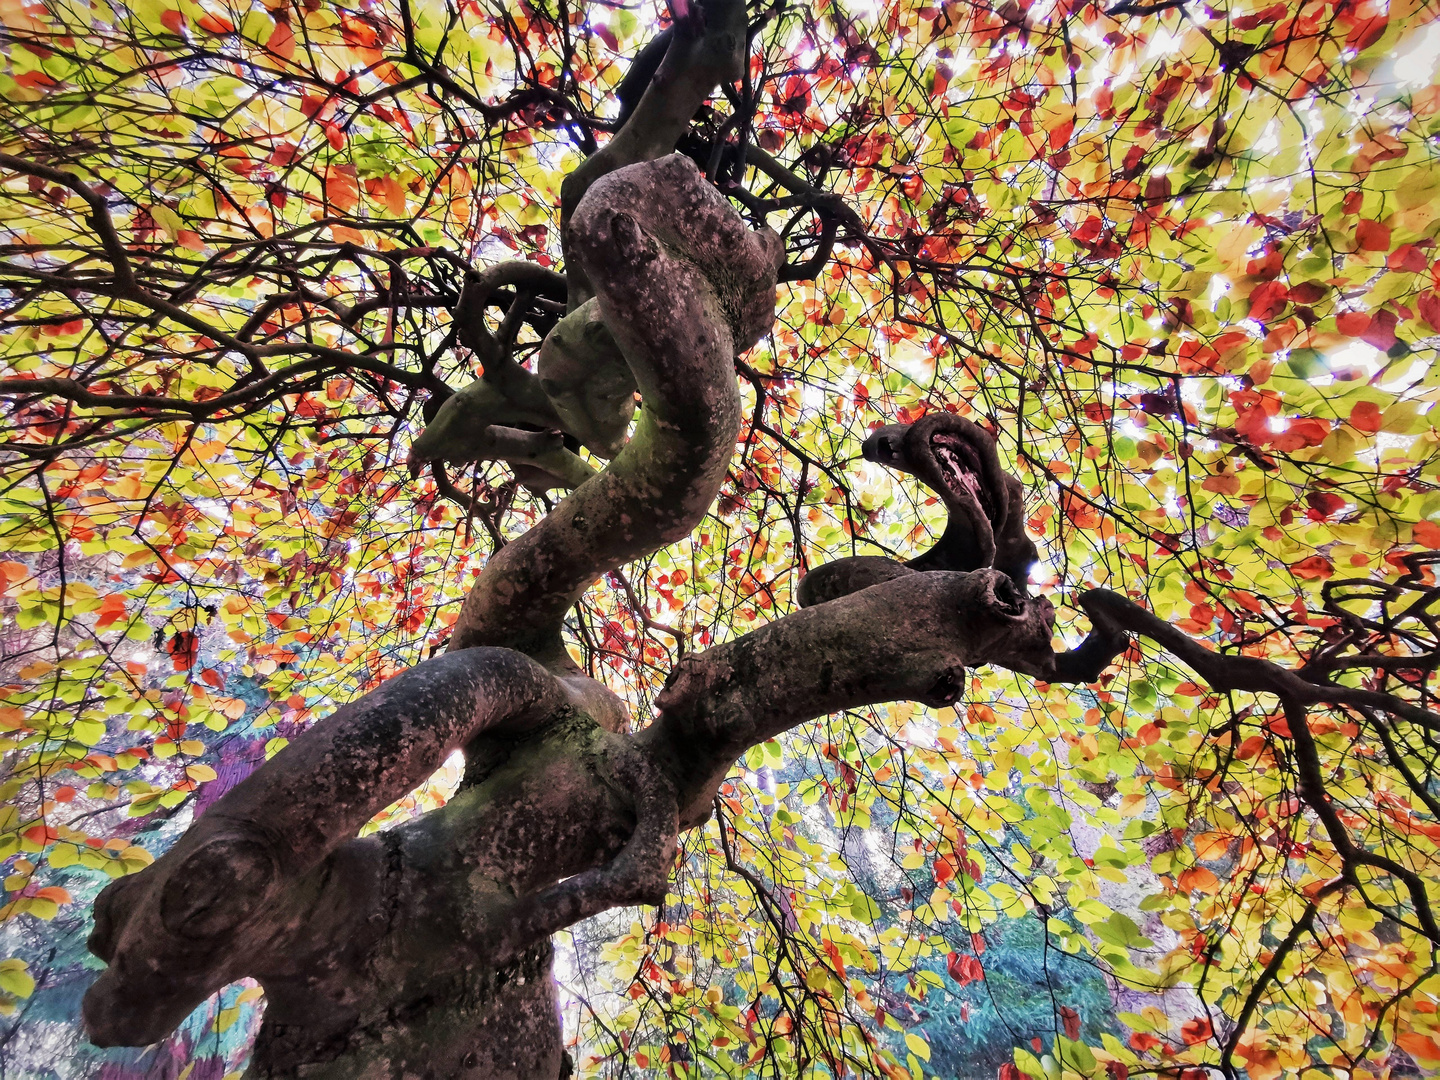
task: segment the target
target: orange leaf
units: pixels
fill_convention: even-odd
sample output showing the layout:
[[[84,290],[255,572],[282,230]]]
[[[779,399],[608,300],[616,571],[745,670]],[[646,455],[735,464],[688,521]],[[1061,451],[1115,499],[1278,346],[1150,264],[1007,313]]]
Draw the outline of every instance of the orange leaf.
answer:
[[[207,12],[197,20],[197,26],[209,33],[219,35],[228,34],[234,32],[234,24],[225,17]]]
[[[1420,521],[1413,526],[1412,533],[1415,542],[1433,550],[1440,549],[1440,526],[1430,521]]]
[[[266,42],[266,48],[275,55],[287,60],[293,58],[295,50],[295,40],[294,35],[287,23],[278,23]]]
[[[326,169],[325,184],[325,197],[332,207],[347,213],[356,209],[359,199],[359,189],[355,169],[351,166],[337,166]]]
[[[1419,1032],[1410,1031],[1397,1034],[1395,1041],[1398,1046],[1412,1056],[1421,1061],[1433,1062],[1440,1061],[1440,1043],[1434,1038]]]
[[[125,598],[119,594],[109,594],[102,600],[95,626],[99,629],[103,629],[126,616]]]
[[[1299,578],[1309,580],[1325,580],[1332,576],[1334,572],[1333,565],[1329,559],[1321,555],[1315,555],[1290,565],[1291,574]]]

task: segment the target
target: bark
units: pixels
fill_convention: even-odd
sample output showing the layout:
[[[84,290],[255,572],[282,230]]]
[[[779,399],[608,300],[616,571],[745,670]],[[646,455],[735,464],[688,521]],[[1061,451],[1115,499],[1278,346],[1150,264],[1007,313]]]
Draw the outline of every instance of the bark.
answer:
[[[688,159],[675,155],[607,175],[591,186],[568,231],[575,259],[593,270],[600,312],[626,359],[644,403],[632,438],[603,473],[581,486],[536,527],[495,554],[464,603],[450,646],[457,649],[489,644],[519,649],[560,670],[571,666],[559,637],[563,618],[587,588],[608,571],[689,534],[714,501],[734,448],[741,418],[733,357],[754,343],[773,319],[775,279],[783,249],[774,232],[753,233]]]
[[[1039,556],[1025,532],[1023,487],[1001,468],[993,437],[969,420],[943,412],[931,414],[910,425],[890,425],[878,429],[865,440],[861,452],[866,459],[915,476],[940,497],[947,510],[947,528],[932,548],[904,563],[875,556],[862,556],[828,563],[802,579],[797,599],[803,607],[821,603],[874,583],[914,572],[949,570],[968,571],[992,566],[1011,577],[1022,592],[1027,586],[1030,568]]]
[[[737,82],[744,73],[747,26],[744,4],[728,0],[701,0],[697,3],[680,5],[685,14],[665,36],[664,55],[632,111],[627,105],[625,122],[615,137],[564,180],[561,192],[561,219],[572,310],[595,294],[590,268],[574,257],[567,226],[592,184],[613,171],[635,163],[656,159],[672,152],[697,111],[720,84]],[[640,63],[641,72],[650,65]]]
[[[515,734],[534,726],[571,702],[571,691],[533,661],[509,650],[485,649],[443,657],[400,674],[378,690],[314,725],[296,744],[238,784],[145,872],[113,883],[97,900],[90,950],[110,965],[85,997],[85,1025],[96,1044],[149,1043],[165,1035],[205,997],[244,974],[249,957],[236,945],[268,939],[288,883],[303,877],[354,835],[375,813],[417,786],[452,752],[483,732]]]

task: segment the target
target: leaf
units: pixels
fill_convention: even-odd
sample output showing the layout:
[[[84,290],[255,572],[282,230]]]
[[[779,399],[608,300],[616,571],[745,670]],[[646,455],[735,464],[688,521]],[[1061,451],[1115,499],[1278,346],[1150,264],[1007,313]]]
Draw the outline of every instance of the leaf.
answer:
[[[905,1036],[905,1043],[909,1051],[927,1063],[930,1059],[930,1049],[928,1043],[916,1034],[908,1033]]]
[[[1376,221],[1363,218],[1356,226],[1355,235],[1357,246],[1360,250],[1381,251],[1389,250],[1391,239],[1390,229]]]
[[[1375,434],[1381,429],[1381,411],[1377,405],[1370,401],[1359,401],[1352,407],[1349,417],[1349,423],[1357,430],[1367,434]]]
[[[1091,930],[1103,942],[1125,948],[1147,949],[1153,947],[1154,943],[1142,934],[1135,922],[1122,912],[1115,912],[1103,922],[1098,922],[1091,925]]]
[[[1404,1031],[1395,1034],[1395,1044],[1419,1062],[1429,1065],[1433,1063],[1440,1063],[1440,1041],[1419,1031]],[[3,975],[0,975],[0,982],[3,982]]]
[[[16,958],[0,960],[0,990],[19,998],[29,998],[33,992],[36,984],[34,978],[29,974],[27,962]]]
[[[269,52],[284,60],[293,60],[296,44],[294,35],[287,22],[277,22],[266,40],[266,47]]]

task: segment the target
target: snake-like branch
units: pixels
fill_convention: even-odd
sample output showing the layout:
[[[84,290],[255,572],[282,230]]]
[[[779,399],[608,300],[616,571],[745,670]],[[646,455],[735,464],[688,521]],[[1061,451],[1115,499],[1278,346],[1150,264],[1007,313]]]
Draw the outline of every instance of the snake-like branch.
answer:
[[[802,579],[796,596],[802,607],[812,606],[872,585],[913,573],[942,570],[969,571],[992,567],[1009,576],[1023,592],[1031,566],[1039,556],[1025,532],[1023,489],[1019,481],[1002,470],[992,435],[969,420],[940,411],[911,424],[884,426],[868,436],[861,449],[865,459],[914,476],[941,498],[949,517],[942,537],[928,551],[905,562],[879,556],[860,556],[837,560],[818,567]]]
[[[678,828],[673,783],[630,748],[607,745],[622,718],[615,696],[576,672],[560,641],[560,623],[584,590],[604,573],[689,533],[712,504],[734,449],[740,414],[733,364],[772,324],[781,243],[769,230],[753,232],[688,159],[676,156],[626,165],[621,153],[573,206],[565,237],[575,265],[598,282],[593,305],[574,304],[573,341],[621,360],[645,404],[634,434],[603,473],[589,478],[536,528],[492,557],[463,608],[447,655],[417,666],[315,726],[217,802],[165,857],[101,895],[91,948],[110,965],[85,998],[86,1027],[98,1043],[149,1042],[166,1034],[205,996],[240,976],[257,972],[276,995],[270,1007],[287,1030],[318,1030],[344,1019],[357,993],[383,1011],[403,986],[367,983],[352,944],[375,936],[376,917],[417,957],[439,942],[432,964],[446,964],[446,912],[500,913],[492,931],[469,935],[481,963],[494,964],[588,912],[662,896]],[[463,425],[484,452],[530,459],[553,448],[548,432],[565,429],[538,378],[567,379],[564,332],[552,341],[539,378],[514,366],[482,322],[486,298],[474,293],[460,314],[463,333],[493,376],[449,409],[453,416],[472,406],[486,422]],[[725,64],[710,63],[718,37],[728,55],[743,47],[743,3],[713,0],[703,18],[678,23],[661,83],[707,96]],[[461,798],[389,841],[353,839],[366,820],[419,783],[461,745],[483,766]],[[668,104],[647,94],[631,122],[663,126]],[[530,270],[510,266],[510,283],[523,295]],[[624,793],[598,777],[607,755]],[[613,452],[616,433],[597,428],[593,442]],[[284,1043],[267,1016],[267,1048]],[[502,418],[486,395],[493,392],[511,411]],[[396,893],[395,880],[427,886]],[[554,285],[542,275],[532,293]],[[467,820],[489,823],[466,834]]]
[[[644,405],[632,436],[605,471],[575,491],[533,529],[495,554],[465,601],[451,640],[452,650],[493,643],[519,649],[559,670],[573,667],[559,637],[563,619],[584,591],[606,572],[689,534],[714,501],[733,452],[741,418],[733,364],[772,324],[781,243],[773,231],[752,231],[687,157],[672,155],[615,171],[594,182],[575,211],[567,232],[570,250],[596,286],[596,303],[639,389]]]
[[[640,904],[663,905],[670,870],[675,860],[679,832],[677,796],[669,777],[634,745],[624,745],[609,755],[612,776],[634,795],[635,826],[621,851],[604,863],[568,877],[536,893],[498,905],[479,936],[487,963],[497,965],[509,962],[536,943],[565,928],[614,907]]]
[[[561,221],[572,310],[593,296],[598,280],[591,277],[592,269],[574,255],[569,225],[590,187],[601,178],[623,167],[671,154],[696,113],[719,85],[738,81],[744,73],[747,33],[745,4],[729,0],[682,0],[674,10],[674,28],[648,47],[657,51],[663,39],[664,56],[633,109],[625,101],[626,121],[614,137],[563,180],[561,192]]]
[[[506,263],[467,285],[456,311],[457,337],[479,357],[485,373],[445,402],[410,452],[412,470],[427,461],[508,460],[518,478],[532,489],[576,488],[595,472],[571,451],[579,444],[606,460],[618,454],[633,415],[636,382],[595,302],[591,273],[607,274],[608,266],[589,267],[575,246],[578,235],[570,225],[594,182],[629,165],[657,159],[672,152],[695,113],[721,82],[738,80],[743,72],[747,27],[744,4],[729,0],[707,0],[678,7],[674,25],[653,42],[635,70],[626,87],[623,122],[617,134],[566,178],[562,186],[561,224],[567,279],[529,263]],[[497,339],[485,326],[484,311],[502,281],[522,292],[554,294],[556,280],[568,280],[568,315],[545,336],[535,374],[515,362],[506,341]],[[573,444],[523,455],[508,453],[489,429],[491,424],[563,432]]]
[[[556,272],[526,261],[508,261],[490,267],[466,282],[454,314],[455,332],[459,342],[469,348],[481,365],[481,376],[442,401],[411,448],[408,461],[413,476],[427,462],[507,461],[514,467],[517,477],[533,489],[575,488],[593,475],[595,471],[565,445],[563,433],[571,429],[537,376],[514,359],[515,338],[523,321],[537,321],[532,304],[540,297],[558,305],[565,296],[565,278]],[[515,293],[497,336],[485,322],[485,311],[507,288]],[[542,330],[554,337],[555,313],[538,320]]]
[[[1127,643],[1101,628],[1083,664],[1071,653],[1052,652],[1053,607],[1046,598],[1026,596],[1009,576],[989,567],[971,572],[910,572],[796,612],[729,643],[687,657],[677,665],[657,703],[660,718],[637,739],[669,767],[680,794],[681,822],[688,827],[706,818],[716,788],[744,750],[807,720],[847,709],[900,700],[917,701],[937,707],[955,703],[964,690],[966,668],[992,663],[1048,681],[1094,681]]]

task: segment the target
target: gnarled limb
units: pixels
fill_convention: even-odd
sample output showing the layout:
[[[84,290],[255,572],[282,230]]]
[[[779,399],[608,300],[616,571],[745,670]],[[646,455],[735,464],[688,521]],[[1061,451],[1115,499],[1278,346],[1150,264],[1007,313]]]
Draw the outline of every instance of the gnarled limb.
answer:
[[[554,271],[527,261],[509,261],[498,264],[467,280],[454,314],[456,337],[474,352],[482,366],[482,376],[444,399],[412,447],[407,461],[413,477],[425,462],[464,462],[499,459],[538,471],[544,486],[574,488],[594,473],[592,469],[562,446],[557,432],[564,425],[536,376],[516,363],[512,355],[514,337],[534,295],[547,295],[556,300],[564,297],[564,278]],[[517,293],[498,338],[485,325],[485,311],[497,292],[504,287],[513,287]]]
[[[635,410],[636,384],[623,355],[600,315],[598,304],[593,297],[558,322],[543,341],[536,364],[540,385],[558,415],[566,431],[597,456],[612,460],[622,447]]]
[[[458,401],[458,407],[451,409],[443,408],[435,423],[429,426],[412,448],[408,461],[412,477],[417,475],[423,463],[433,461],[456,462],[499,460],[541,471],[547,479],[554,481],[547,486],[577,487],[595,474],[594,470],[577,456],[565,449],[560,432],[523,430],[496,423],[481,423],[476,421],[480,408],[471,408],[474,398],[463,391],[447,401],[446,406]],[[471,384],[483,389],[484,383]]]
[[[249,970],[265,987],[269,1005],[252,1068],[262,1077],[348,1077],[362,1074],[378,1056],[389,1064],[385,1076],[555,1077],[560,1045],[554,997],[532,981],[550,982],[546,935],[584,914],[616,903],[654,902],[674,854],[675,797],[626,741],[599,728],[581,713],[565,709],[549,723],[517,738],[481,736],[489,771],[442,808],[404,825],[345,845],[289,892],[285,907],[294,914],[273,943],[255,951]],[[530,1034],[517,1043],[513,1027]]]
[[[561,621],[583,592],[605,572],[689,534],[714,501],[733,450],[741,416],[732,358],[755,342],[771,323],[780,243],[773,232],[752,232],[687,157],[673,155],[613,172],[591,187],[568,229],[574,258],[595,272],[601,314],[624,355],[645,403],[633,436],[605,471],[568,497],[536,527],[495,555],[466,599],[451,640],[452,650],[493,643],[517,648],[560,670],[571,666],[560,640]]]
[[[503,352],[501,343],[485,324],[485,311],[501,289],[512,288],[519,294],[528,294],[562,302],[567,294],[564,276],[537,263],[521,260],[509,260],[491,266],[466,280],[453,316],[459,341],[474,352],[493,380],[497,374],[490,368],[501,360]]]
[[[536,663],[509,650],[487,649],[444,656],[417,666],[316,724],[282,753],[227,793],[161,858],[141,872],[111,884],[96,901],[96,925],[88,947],[110,965],[86,995],[84,1009],[87,1030],[97,1044],[146,1043],[164,1036],[209,994],[244,974],[247,956],[236,955],[234,944],[242,928],[261,919],[290,885],[355,836],[370,817],[421,783],[450,753],[483,732],[521,732],[537,724],[573,699],[567,688]]]
[[[944,412],[933,413],[909,425],[889,425],[871,433],[861,448],[866,459],[912,475],[941,497],[949,516],[944,534],[930,550],[902,564],[875,555],[843,559],[820,566],[801,580],[797,598],[801,606],[811,606],[910,571],[969,571],[992,566],[1011,577],[1020,589],[1026,589],[1029,571],[1039,555],[1025,532],[1023,487],[1001,468],[992,435],[970,421]]]
[[[557,420],[549,424],[542,415],[518,410],[483,380],[477,380],[445,401],[434,420],[413,444],[406,462],[413,478],[424,464],[430,462],[460,463],[495,459],[541,472],[546,479],[545,487],[575,488],[596,474],[594,469],[564,446]],[[510,425],[532,423],[541,430],[522,429]]]
[[[669,873],[675,857],[679,829],[676,791],[668,776],[654,765],[649,756],[629,744],[611,752],[612,774],[632,792],[636,824],[622,850],[607,862],[561,880],[538,893],[498,905],[492,926],[482,937],[485,959],[492,964],[505,964],[551,934],[614,907],[637,904],[663,905]]]
[[[936,706],[951,704],[962,694],[966,667],[992,663],[1044,678],[1054,675],[1054,657],[1050,645],[1054,610],[1046,599],[1023,596],[1008,576],[989,569],[972,572],[910,573],[780,619],[735,641],[686,658],[678,664],[665,691],[657,698],[658,720],[637,739],[668,765],[680,794],[682,824],[692,826],[708,815],[711,797],[731,765],[747,749],[805,720],[850,708],[897,700],[914,700]]]
[[[568,225],[592,185],[601,178],[628,165],[659,158],[672,152],[697,111],[720,84],[740,80],[744,70],[747,30],[745,4],[739,0],[701,0],[685,4],[686,18],[678,18],[666,44],[664,58],[619,132],[564,180],[561,191],[562,241],[565,247],[567,277],[570,285],[569,305],[572,310],[594,295],[590,268],[575,257]]]

